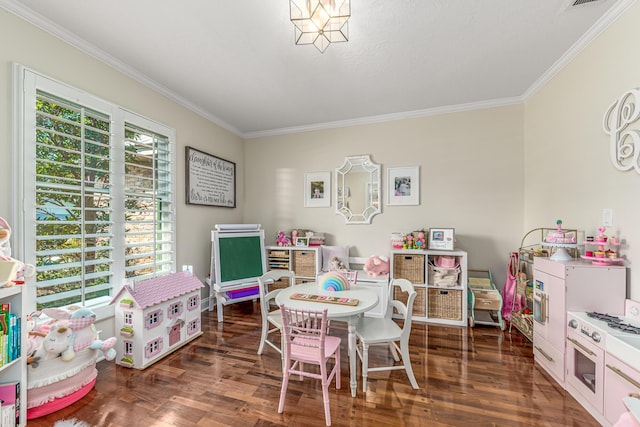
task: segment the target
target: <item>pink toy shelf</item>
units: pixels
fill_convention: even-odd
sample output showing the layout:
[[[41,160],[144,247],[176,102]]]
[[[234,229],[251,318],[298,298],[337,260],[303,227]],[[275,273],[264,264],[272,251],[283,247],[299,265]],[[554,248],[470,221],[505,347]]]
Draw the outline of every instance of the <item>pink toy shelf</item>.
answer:
[[[599,234],[593,241],[587,240],[584,242],[585,248],[585,254],[580,258],[592,261],[592,265],[607,266],[624,262],[624,258],[619,256],[619,248],[621,245],[620,241],[615,237],[608,238],[604,233],[606,229],[603,227],[598,227]],[[597,247],[597,250],[590,250],[590,247]]]

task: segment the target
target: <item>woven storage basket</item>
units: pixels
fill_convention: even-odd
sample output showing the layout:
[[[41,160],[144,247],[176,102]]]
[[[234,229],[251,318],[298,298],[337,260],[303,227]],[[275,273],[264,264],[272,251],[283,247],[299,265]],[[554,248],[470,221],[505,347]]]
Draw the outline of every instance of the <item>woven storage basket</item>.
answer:
[[[428,317],[450,320],[462,320],[462,290],[456,290],[434,289],[430,288],[428,291]]]
[[[426,317],[426,288],[422,287],[414,287],[417,294],[415,300],[414,298],[413,312],[412,316],[417,317]],[[394,287],[394,299],[400,301],[406,305],[408,295],[404,292],[398,287]]]
[[[281,289],[289,287],[289,279],[285,277],[283,277],[269,285],[269,291],[271,291],[277,289]]]
[[[459,266],[452,268],[443,267],[439,267],[429,264],[428,267],[428,284],[441,287],[454,287],[459,286],[459,277],[461,270]]]
[[[393,265],[393,278],[403,278],[408,280],[414,284],[425,284],[425,255],[417,254],[394,254]]]
[[[311,251],[303,250],[293,250],[293,270],[297,276],[303,276],[314,277],[316,274],[315,259],[316,261],[316,252],[312,250]]]

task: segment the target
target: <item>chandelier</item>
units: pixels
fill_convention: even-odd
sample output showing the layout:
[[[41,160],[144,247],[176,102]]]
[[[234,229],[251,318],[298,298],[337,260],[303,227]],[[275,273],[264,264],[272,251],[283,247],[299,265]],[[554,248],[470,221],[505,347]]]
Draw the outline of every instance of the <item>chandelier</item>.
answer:
[[[290,0],[290,18],[295,27],[295,43],[298,45],[313,44],[320,52],[324,52],[330,43],[343,42],[348,41],[348,20],[350,17],[350,0]]]

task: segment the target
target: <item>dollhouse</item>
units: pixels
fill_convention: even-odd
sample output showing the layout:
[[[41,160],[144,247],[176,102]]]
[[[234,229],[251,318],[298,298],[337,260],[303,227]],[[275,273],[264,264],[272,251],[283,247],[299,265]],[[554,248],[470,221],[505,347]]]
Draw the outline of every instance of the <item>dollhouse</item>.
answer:
[[[200,290],[203,286],[202,282],[188,271],[183,271],[165,276],[141,281],[131,285],[126,285],[115,295],[110,304],[115,304],[115,330],[119,337],[116,347],[116,363],[121,366],[144,369],[202,334],[200,310],[201,299]]]

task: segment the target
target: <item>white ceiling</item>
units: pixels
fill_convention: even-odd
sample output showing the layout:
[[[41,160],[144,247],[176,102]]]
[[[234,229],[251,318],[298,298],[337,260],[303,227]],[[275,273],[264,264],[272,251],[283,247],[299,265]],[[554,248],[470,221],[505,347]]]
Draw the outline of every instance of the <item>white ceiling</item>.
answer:
[[[248,137],[422,115],[522,101],[635,0],[597,0],[577,6],[570,0],[353,0],[348,42],[330,45],[323,54],[311,45],[295,46],[287,0],[54,0],[0,0],[0,5],[151,86],[234,133]]]

